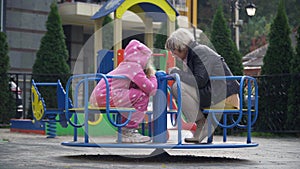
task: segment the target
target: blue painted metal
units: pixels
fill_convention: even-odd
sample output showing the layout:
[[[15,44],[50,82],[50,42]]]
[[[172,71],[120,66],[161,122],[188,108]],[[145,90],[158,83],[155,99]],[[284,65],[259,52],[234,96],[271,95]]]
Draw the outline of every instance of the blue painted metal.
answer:
[[[93,74],[75,75],[70,77],[66,85],[66,91],[69,91],[73,80],[77,80],[80,81],[76,84],[74,93],[75,93],[74,99],[75,98],[78,98],[79,88],[82,83],[83,83],[85,88],[84,97],[84,112],[85,116],[88,116],[89,111],[88,106],[88,102],[89,94],[87,86],[88,88],[88,82],[91,81],[97,81],[104,80],[104,81],[106,85],[106,100],[107,100],[105,108],[106,114],[109,121],[113,126],[118,127],[122,127],[126,125],[127,125],[130,120],[132,113],[136,111],[127,109],[125,110],[113,108],[110,108],[110,98],[109,96],[110,88],[108,80],[110,78],[114,78],[123,79],[127,77],[121,76],[117,76],[105,75],[101,73],[96,73],[98,74]],[[113,114],[124,113],[124,112],[128,113],[128,118],[125,122],[119,123],[118,123],[110,117]],[[82,127],[85,125],[85,121],[83,124],[76,124],[69,119],[72,114],[73,113],[69,110],[67,104],[65,107],[65,111],[69,124],[73,126],[74,127]],[[65,99],[65,103],[69,97],[69,92],[66,92]],[[74,104],[75,102],[74,107],[78,107],[78,103],[75,99]]]
[[[99,9],[100,10],[96,12],[91,18],[92,19],[97,19],[105,16],[115,11],[125,0],[109,0]]]
[[[177,116],[176,120],[177,122],[176,123],[180,129],[182,128],[181,115],[181,88],[180,79],[179,75],[175,74],[171,75],[166,75],[166,73],[162,71],[158,71],[156,74],[157,79],[158,83],[158,91],[156,95],[154,96],[153,101],[153,120],[154,118],[153,125],[154,126],[153,133],[153,142],[156,143],[166,143],[167,141],[167,114],[169,114]],[[178,97],[177,100],[178,109],[177,112],[168,112],[167,109],[167,81],[169,80],[174,80],[176,81]],[[178,142],[180,145],[181,141],[181,130],[178,130]]]
[[[87,77],[84,77],[84,96],[85,94],[84,99],[84,114],[85,114],[84,118],[85,124],[88,124],[89,111],[88,110],[88,98],[89,100],[88,93],[89,93],[88,90],[88,84]],[[89,141],[89,135],[87,131],[88,131],[88,126],[90,125],[84,125],[84,128],[86,132],[84,132],[84,134],[85,142],[88,143]]]
[[[101,73],[106,74],[113,70],[114,66],[114,60],[113,62],[114,55],[113,51],[105,49],[101,49],[103,50],[99,50],[98,53],[97,59],[97,63],[100,63],[97,70],[97,73]]]
[[[10,130],[14,132],[16,131],[17,132],[31,133],[42,134],[46,134],[45,131],[45,122],[42,121],[33,123],[33,120],[29,119],[11,119],[10,122]]]
[[[226,135],[227,137],[227,130],[225,129],[223,129],[223,136],[226,136],[224,137],[223,138],[223,142],[226,142],[227,140]],[[223,124],[226,125],[227,125],[227,114],[223,114]]]
[[[159,17],[158,18],[156,14],[161,14],[165,12],[159,7],[153,4],[149,3],[140,3],[138,4],[137,4],[146,14],[147,15],[152,18],[154,22],[159,22],[166,21],[166,16],[159,15]],[[109,0],[90,18],[94,20],[105,16],[111,13],[116,11],[117,9],[125,0]],[[177,17],[179,15],[179,13],[168,0],[166,0],[167,2],[174,11],[176,14]]]
[[[65,103],[65,98],[64,100],[66,93],[59,79],[57,82],[57,106],[58,110],[61,110],[58,112],[60,125],[65,128],[68,126],[67,119],[65,113],[63,113],[64,109],[66,104],[68,104],[69,109],[73,107],[71,99],[69,98],[67,103]]]
[[[158,80],[158,90],[153,100],[153,112],[147,112],[150,122],[152,121],[151,116],[153,114],[153,131],[151,128],[152,124],[149,124],[149,135],[152,134],[152,143],[138,144],[127,144],[121,143],[122,134],[121,133],[121,129],[125,124],[120,124],[117,119],[124,110],[118,110],[114,109],[109,106],[109,97],[105,98],[108,100],[105,112],[100,113],[106,113],[110,118],[112,114],[117,117],[109,120],[114,126],[118,128],[118,134],[117,143],[88,143],[88,135],[86,135],[83,142],[77,142],[77,135],[75,132],[73,142],[64,142],[61,144],[67,146],[90,147],[124,148],[161,148],[184,149],[194,149],[217,148],[231,148],[254,147],[259,144],[251,142],[251,126],[256,122],[258,110],[257,107],[257,93],[258,95],[256,80],[251,77],[245,76],[211,77],[215,80],[239,80],[241,84],[240,94],[244,94],[243,86],[246,82],[253,81],[256,93],[255,96],[255,108],[251,110],[251,103],[247,102],[249,108],[246,111],[242,109],[240,110],[217,110],[205,110],[204,112],[210,114],[209,119],[209,133],[211,133],[211,127],[214,120],[220,126],[224,128],[223,135],[223,139],[224,143],[220,143],[218,144],[212,143],[212,135],[208,139],[208,144],[182,144],[181,139],[182,141],[181,131],[182,127],[181,120],[181,92],[180,79],[177,74],[172,75],[168,75],[164,72],[158,71],[156,75]],[[167,80],[175,80],[177,85],[178,93],[178,112],[167,112]],[[121,76],[107,76],[109,75],[99,74],[76,75],[70,78],[67,84],[66,90],[69,91],[71,80],[75,78],[81,78],[84,80],[80,80],[75,88],[75,94],[77,89],[79,89],[78,84],[87,86],[88,81],[103,79],[107,86],[106,90],[109,92],[108,78],[126,78]],[[246,143],[226,143],[227,135],[227,129],[238,126],[247,128],[247,139]],[[173,114],[177,116],[177,118],[170,118],[177,124],[178,132],[178,139],[176,144],[167,143],[167,114]],[[238,119],[230,124],[227,121],[227,116],[231,116],[233,114],[238,115]],[[239,124],[243,115],[248,115],[248,124],[244,126]],[[223,124],[217,121],[215,115],[218,113],[223,113]],[[89,101],[85,99],[85,116],[87,117],[88,113],[93,113],[93,111],[88,109],[87,105]],[[77,125],[77,121],[73,123],[74,128],[83,127]],[[85,126],[85,132],[88,133],[88,128]],[[68,98],[68,92],[67,92],[64,98]],[[87,89],[86,87],[84,93],[88,93]],[[85,119],[84,125],[86,124],[88,119]],[[244,103],[239,103],[242,108]],[[248,84],[248,88],[250,88],[251,84]],[[110,96],[108,92],[106,96]],[[78,98],[76,94],[74,98]],[[254,119],[250,118],[254,115]],[[88,98],[88,95],[83,96]],[[243,102],[242,98],[240,102]],[[64,111],[68,113],[68,110]]]
[[[75,84],[74,99],[75,97],[74,103],[74,107],[77,108],[78,106],[78,101],[76,100],[78,97],[80,86],[83,85],[84,89],[84,104],[83,102],[84,108],[84,115],[85,119],[83,123],[78,125],[78,121],[76,117],[76,121],[72,122],[71,118],[69,118],[73,115],[77,116],[76,110],[74,111],[67,108],[67,104],[65,107],[65,113],[69,123],[71,125],[74,127],[74,140],[77,140],[77,128],[84,127],[85,133],[85,142],[87,143],[89,142],[88,129],[88,125],[86,125],[88,121],[88,117],[89,113],[91,113],[94,111],[89,110],[88,104],[89,106],[88,97],[89,99],[88,83],[91,81],[97,81],[104,80],[104,81],[106,85],[106,100],[107,100],[105,108],[105,112],[110,123],[114,126],[118,128],[119,132],[118,142],[121,142],[121,127],[123,127],[128,124],[132,115],[135,111],[134,109],[126,109],[124,110],[116,108],[111,108],[109,102],[110,104],[110,97],[109,91],[110,93],[110,88],[108,80],[110,78],[114,78],[123,79],[127,77],[121,76],[117,76],[105,75],[101,73],[96,73],[98,74],[91,74],[77,75],[71,76],[68,80],[66,87],[66,91],[70,91],[71,85],[73,81],[73,80],[77,82]],[[121,113],[128,113],[128,117],[126,121],[122,122],[121,120],[115,120],[118,119],[119,118]],[[69,96],[69,92],[66,92],[65,99],[65,103]],[[116,119],[115,119],[111,117],[115,115],[116,115]],[[103,112],[98,112],[101,110],[97,110],[98,114]]]
[[[175,144],[161,143],[157,143],[151,144],[153,143],[135,144],[128,144],[122,143],[124,144],[108,143],[91,143],[87,144],[82,142],[62,142],[61,144],[65,146],[84,147],[88,147],[107,148],[151,148],[174,149],[209,149],[228,148],[241,148],[254,147],[258,146],[258,143],[254,143],[254,142],[246,144],[244,143],[224,143],[214,144],[216,143],[208,144]]]
[[[167,102],[166,97],[167,99],[167,84],[166,73],[162,71],[160,71],[156,73],[156,74],[158,85],[157,94],[154,96],[153,101],[153,117],[154,119],[153,124],[154,128],[153,129],[153,142],[156,143],[166,143],[167,141],[167,105],[166,107]]]
[[[48,119],[46,122],[47,122],[47,136],[48,134],[47,138],[55,138],[56,136],[56,121],[55,117],[56,119],[56,114],[49,114],[47,115]]]
[[[64,97],[66,93],[63,88],[62,85],[58,79],[58,81],[53,83],[47,82],[38,82],[38,83],[33,80],[32,79],[32,84],[37,92],[40,100],[41,99],[42,100],[44,111],[43,117],[39,120],[35,119],[37,123],[41,121],[43,121],[47,123],[47,138],[55,138],[56,136],[56,122],[60,122],[61,126],[63,127],[67,127],[67,120],[64,111],[65,106],[69,107],[68,108],[68,109],[73,107],[72,103],[70,99],[71,98],[68,98],[65,103],[65,97]],[[56,94],[57,92],[57,107],[52,109],[46,107],[46,105],[43,98],[38,90],[38,86],[55,86],[57,89]],[[58,121],[56,119],[57,114],[60,117]]]
[[[109,93],[107,94],[107,103],[104,112],[94,112],[88,108],[88,102],[89,94],[88,87],[88,83],[91,81],[95,81],[104,80],[106,84],[106,90],[109,92],[109,89],[108,78],[126,78],[122,76],[110,76],[99,73],[97,74],[75,75],[69,78],[65,93],[59,81],[56,83],[35,83],[36,86],[58,86],[58,104],[59,109],[55,110],[45,110],[45,116],[49,119],[48,124],[48,133],[49,137],[56,137],[54,125],[56,121],[54,117],[58,114],[65,114],[67,120],[74,128],[74,135],[73,142],[63,142],[62,145],[70,146],[89,147],[127,148],[161,148],[184,149],[226,148],[256,147],[259,144],[251,142],[251,126],[256,122],[258,111],[258,95],[257,84],[254,78],[246,76],[218,77],[211,77],[215,80],[221,79],[232,80],[239,80],[242,87],[246,82],[247,84],[248,92],[247,109],[233,110],[204,110],[205,113],[209,113],[209,133],[211,133],[211,124],[214,120],[219,126],[223,127],[223,139],[224,143],[216,144],[212,143],[212,137],[208,137],[208,144],[182,144],[181,130],[182,126],[181,121],[181,93],[180,79],[177,74],[171,75],[167,75],[163,72],[158,71],[156,75],[158,79],[158,94],[154,97],[153,112],[147,112],[149,119],[149,134],[153,139],[152,143],[142,144],[121,144],[121,128],[127,124],[130,119],[130,116],[126,123],[121,123],[120,116],[121,112],[128,112],[128,110],[112,109],[109,104]],[[89,143],[88,128],[87,122],[89,113],[106,113],[111,124],[118,128],[118,142],[114,144],[112,143],[96,143],[98,144]],[[69,94],[71,83],[73,79],[77,79],[77,83],[75,86],[75,98],[78,98],[78,90],[82,84],[84,87],[84,109],[85,119],[83,124],[78,124],[77,113],[69,110],[72,106],[69,98]],[[167,80],[175,80],[176,82],[179,95],[177,99],[178,103],[178,112],[167,112]],[[227,137],[227,129],[236,127],[247,128],[247,139],[246,143],[226,143]],[[172,123],[177,124],[178,130],[178,139],[176,144],[168,144],[166,132],[167,132],[167,114],[171,114],[171,119]],[[84,142],[78,142],[77,128],[84,127],[85,133],[84,138]],[[255,90],[254,109],[252,109],[251,94],[251,84],[254,84]],[[217,122],[215,115],[218,113],[223,113],[223,123]],[[239,124],[243,115],[247,115],[248,124],[244,125]],[[245,92],[241,86],[240,95],[243,96]],[[228,125],[227,118],[229,116],[232,123]],[[78,101],[75,99],[74,103],[75,107],[78,106]],[[153,116],[153,123],[154,129],[151,128],[152,114]],[[234,120],[232,115],[238,115],[238,119]],[[242,96],[240,106],[243,107],[243,98]],[[71,121],[71,116],[74,116],[74,122]],[[173,108],[171,104],[169,108]],[[174,114],[176,118],[173,117]]]
[[[223,141],[226,142],[227,138],[227,129],[235,127],[246,128],[247,130],[247,143],[251,143],[251,129],[252,125],[256,122],[258,115],[258,86],[255,78],[248,76],[214,76],[216,77],[211,77],[212,80],[236,80],[240,82],[239,97],[240,95],[240,109],[229,109],[231,110],[223,109],[225,110],[207,109],[202,112],[204,113],[211,114],[212,116],[212,120],[219,126],[223,128]],[[247,102],[247,106],[246,110],[242,108],[244,108],[244,90],[244,85],[248,86],[247,87],[247,91],[246,95],[248,96]],[[252,102],[251,97],[252,93],[252,88],[253,86],[255,90],[254,101],[254,107],[252,110]],[[223,123],[219,122],[216,117],[216,113],[223,114]],[[247,116],[247,120],[248,124],[244,125],[240,125],[243,115]],[[237,120],[233,120],[233,115],[238,115],[238,116]],[[228,124],[227,117],[230,116],[231,124]],[[252,116],[254,116],[253,120]]]
[[[177,109],[178,109],[176,114],[177,116],[177,124],[179,129],[178,132],[178,144],[181,144],[182,137],[181,133],[182,125],[182,120],[181,122],[182,117],[181,112],[182,112],[182,108],[181,93],[181,87],[180,76],[177,74],[172,74],[174,75],[169,75],[169,79],[173,79],[172,78],[175,80],[177,87]],[[171,101],[170,99],[170,103],[171,105]]]
[[[151,137],[152,137],[153,133],[151,132],[153,131],[152,128],[152,114],[154,113],[150,112],[146,112],[146,114],[148,117],[148,136]],[[142,128],[142,133],[144,134],[145,133],[145,129]]]
[[[52,83],[47,82],[43,83],[35,83],[36,86],[57,86],[57,83]]]

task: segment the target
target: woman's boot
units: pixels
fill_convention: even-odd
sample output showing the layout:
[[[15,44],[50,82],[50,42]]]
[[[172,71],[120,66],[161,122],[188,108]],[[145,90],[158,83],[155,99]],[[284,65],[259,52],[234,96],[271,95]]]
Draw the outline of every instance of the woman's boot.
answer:
[[[192,138],[185,138],[185,142],[190,143],[201,143],[203,140],[208,134],[207,127],[204,127],[208,125],[206,124],[205,123],[206,119],[204,118],[198,121],[196,121],[196,123],[197,127],[195,133],[194,133]]]

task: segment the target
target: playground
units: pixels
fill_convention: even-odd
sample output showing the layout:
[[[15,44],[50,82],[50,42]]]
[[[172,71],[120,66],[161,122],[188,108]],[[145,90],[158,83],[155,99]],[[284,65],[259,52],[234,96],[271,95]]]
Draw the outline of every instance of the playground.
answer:
[[[153,57],[159,58],[159,64],[155,66],[158,70],[155,75],[157,79],[157,93],[153,96],[152,101],[141,125],[140,133],[151,137],[151,142],[143,144],[129,143],[122,143],[122,128],[128,124],[132,115],[137,111],[131,107],[115,107],[110,105],[110,83],[112,79],[126,79],[129,77],[117,75],[106,75],[124,59],[124,52],[121,46],[121,26],[115,25],[115,41],[114,51],[103,50],[100,44],[95,43],[95,51],[98,55],[95,59],[95,73],[76,73],[69,77],[65,85],[61,85],[60,78],[53,82],[43,82],[32,80],[31,95],[32,102],[33,120],[27,121],[29,132],[33,131],[39,134],[46,134],[48,138],[55,138],[63,136],[72,136],[72,139],[67,139],[59,143],[66,147],[93,148],[115,148],[148,149],[152,150],[150,156],[161,154],[168,154],[165,150],[172,149],[217,149],[250,148],[256,147],[260,144],[251,138],[251,130],[257,119],[258,115],[258,89],[256,79],[249,76],[216,76],[210,77],[211,81],[237,81],[240,83],[239,94],[239,108],[208,107],[203,109],[203,113],[207,115],[208,130],[206,130],[207,134],[207,141],[202,144],[189,144],[182,140],[192,134],[194,128],[194,124],[189,124],[185,122],[181,109],[181,86],[179,74],[167,74],[165,70],[176,65],[175,60],[168,51],[162,50],[158,53],[154,53]],[[145,22],[152,22],[155,17],[148,13],[152,11],[160,10],[159,12],[165,13],[165,19],[168,23],[168,32],[171,33],[174,29],[175,19],[178,14],[170,4],[166,1],[159,2],[150,0],[147,4],[130,1],[122,1],[116,4],[115,1],[109,1],[91,18],[101,22],[104,16],[114,11],[116,18],[120,18],[115,23],[121,22],[122,15],[127,9],[135,12],[143,10],[147,15],[143,16]],[[106,87],[106,105],[101,107],[91,107],[89,100],[91,91],[99,81],[103,81]],[[43,87],[46,88],[50,87],[55,89],[57,106],[53,107],[49,107],[48,102],[43,97],[45,93],[41,92]],[[234,128],[240,128],[247,134],[243,139],[233,139],[228,135],[228,131]],[[11,131],[28,131],[25,127],[25,123],[20,123],[12,121]],[[221,128],[223,135],[213,139],[213,134],[216,125]],[[175,83],[178,95],[176,101],[170,90],[170,86]],[[153,40],[149,34],[145,34],[145,41],[148,46],[153,45]],[[125,113],[128,119],[123,122],[122,117]],[[94,38],[98,41],[99,35]]]
[[[123,14],[127,9],[134,12],[143,10],[147,15],[143,16],[146,26],[156,18],[148,13],[157,9],[166,14],[168,25],[168,34],[175,30],[174,22],[178,12],[167,2],[169,1],[141,3],[130,1],[121,1],[117,4],[113,1],[109,1],[94,15],[95,23],[101,22],[104,16],[114,11],[115,17],[120,19],[115,22],[114,52],[101,49],[101,43],[95,43],[94,50],[98,55],[95,59],[94,73],[76,73],[68,78],[67,83],[63,86],[59,79],[53,82],[45,82],[32,80],[31,95],[32,102],[33,120],[27,123],[32,130],[28,132],[38,130],[37,134],[46,134],[45,138],[53,138],[48,141],[35,137],[29,142],[23,139],[21,144],[32,144],[33,148],[37,145],[41,145],[41,152],[45,152],[43,146],[60,150],[57,146],[65,147],[62,149],[77,149],[83,158],[85,153],[89,156],[95,153],[99,148],[105,150],[109,155],[124,156],[136,158],[144,157],[155,158],[159,161],[159,156],[171,158],[171,163],[178,155],[169,153],[178,150],[182,150],[184,156],[189,156],[190,152],[196,151],[196,155],[204,149],[250,149],[258,146],[259,142],[252,139],[251,130],[258,117],[258,89],[256,79],[249,76],[216,76],[210,77],[211,81],[236,81],[240,82],[239,95],[239,108],[209,107],[203,109],[203,113],[207,115],[207,139],[206,143],[192,144],[182,141],[186,137],[191,137],[194,124],[187,124],[182,115],[181,89],[180,76],[176,74],[167,74],[165,70],[176,65],[174,58],[166,50],[152,55],[159,58],[159,65],[156,65],[157,90],[141,125],[140,133],[152,139],[149,143],[122,143],[122,128],[128,124],[132,115],[138,111],[131,107],[116,107],[110,105],[110,84],[113,79],[129,79],[125,76],[107,74],[123,60],[122,39],[120,22]],[[106,89],[106,106],[92,107],[89,101],[91,91],[99,81],[104,82]],[[44,94],[40,88],[55,87],[57,105],[51,108],[44,98]],[[234,128],[241,128],[247,136],[235,138],[227,133]],[[21,124],[12,121],[11,131],[25,130],[25,123]],[[148,47],[152,45],[154,41],[149,34],[145,34],[145,41]],[[216,125],[222,129],[222,136],[212,136]],[[176,84],[177,94],[176,101],[170,90],[172,84]],[[4,144],[13,142],[16,137],[2,139]],[[121,120],[124,114],[128,116],[126,120]],[[55,142],[59,141],[58,145],[50,145]],[[104,154],[99,157],[104,158],[108,155]],[[31,153],[35,156],[42,157],[38,154]],[[96,32],[101,33],[100,29]],[[188,159],[177,160],[184,161]],[[121,154],[124,152],[129,154]]]
[[[137,111],[133,108],[127,107],[110,107],[110,94],[109,81],[113,79],[125,79],[128,77],[122,76],[111,76],[106,74],[120,64],[124,57],[124,53],[122,47],[122,27],[119,22],[122,22],[122,16],[127,9],[138,14],[146,25],[150,25],[145,32],[145,44],[150,47],[153,45],[153,37],[147,31],[151,32],[152,28],[150,23],[163,20],[168,23],[167,29],[168,35],[175,30],[175,19],[178,14],[172,5],[167,1],[154,1],[150,0],[145,3],[141,1],[109,1],[91,18],[95,20],[95,36],[94,51],[98,54],[94,61],[95,72],[91,73],[78,72],[68,78],[67,84],[63,85],[58,78],[55,82],[45,82],[32,80],[31,95],[34,127],[39,127],[46,132],[47,138],[54,138],[58,135],[73,135],[73,140],[66,140],[60,144],[65,146],[88,147],[123,148],[145,148],[162,150],[171,148],[176,149],[196,149],[219,148],[246,148],[259,146],[259,143],[251,140],[251,129],[258,117],[258,91],[256,79],[249,76],[219,76],[211,77],[211,81],[236,81],[240,82],[239,94],[240,98],[239,109],[205,108],[202,113],[207,114],[208,127],[207,131],[208,135],[207,144],[187,144],[182,141],[186,136],[181,132],[184,130],[193,130],[195,124],[187,124],[182,116],[181,107],[181,93],[180,78],[178,74],[167,74],[167,69],[176,65],[175,60],[168,51],[162,50],[158,53],[153,54],[153,57],[159,58],[159,63],[156,67],[157,71],[155,75],[158,80],[157,94],[153,96],[153,104],[147,112],[141,127],[141,134],[151,137],[151,144],[123,144],[121,131],[123,127],[127,125],[130,120],[131,115]],[[103,17],[113,12],[115,13],[114,32],[114,51],[103,50],[99,38],[101,34],[101,28],[96,26],[102,21]],[[100,107],[91,107],[89,101],[91,90],[95,84],[100,81],[104,81],[106,85],[106,106]],[[244,141],[240,142],[229,142],[227,135],[227,131],[233,128],[242,128],[247,133]],[[48,87],[56,88],[56,98],[57,106],[50,108],[40,89]],[[219,143],[212,139],[212,135],[215,124],[223,129],[223,138]],[[114,136],[117,135],[117,143],[114,141],[106,142],[90,141],[97,140],[99,136]],[[168,139],[168,130],[170,126],[177,129],[177,138],[172,142]],[[175,100],[170,91],[170,88],[173,83],[177,83],[177,88],[178,98]],[[164,14],[162,18],[158,18],[152,13],[153,11]],[[11,130],[18,130],[22,124],[15,126],[13,121]],[[125,113],[129,115],[125,122],[120,119]],[[222,116],[222,120],[217,119]],[[247,95],[247,99],[243,98]]]
[[[27,168],[38,168],[42,169],[51,168],[129,168],[180,168],[184,167],[193,168],[215,168],[219,167],[226,168],[287,168],[291,169],[299,168],[300,162],[300,138],[262,138],[254,137],[253,139],[260,143],[259,147],[240,149],[209,149],[193,150],[189,149],[183,150],[167,150],[168,154],[163,154],[156,156],[144,157],[144,155],[148,155],[154,150],[148,149],[116,149],[94,148],[71,147],[61,146],[60,143],[66,140],[71,140],[73,136],[60,136],[53,139],[47,139],[44,135],[17,133],[10,132],[9,129],[0,129],[0,160],[1,168],[12,168],[16,169]],[[234,136],[234,140],[242,141],[244,138]],[[221,139],[215,136],[214,139]]]
[[[145,35],[145,44],[152,48],[153,42],[152,31],[152,23],[156,19],[165,19],[168,26],[167,35],[175,30],[175,19],[178,14],[167,1],[130,1],[119,0],[121,1],[109,1],[91,18],[95,20],[95,42],[92,46],[96,56],[91,55],[94,60],[94,73],[74,73],[68,80],[66,85],[62,85],[59,80],[52,82],[43,82],[32,80],[31,95],[32,102],[33,120],[13,121],[10,129],[0,129],[0,164],[6,168],[131,168],[135,167],[142,168],[181,168],[187,166],[191,168],[205,167],[210,168],[220,167],[225,168],[298,168],[300,161],[300,138],[264,138],[252,137],[252,128],[258,117],[258,89],[256,79],[249,76],[218,76],[210,77],[212,81],[223,80],[236,80],[240,82],[239,97],[239,108],[234,109],[214,108],[209,107],[202,110],[207,116],[208,126],[207,133],[213,133],[215,123],[221,130],[222,134],[208,135],[206,143],[191,144],[183,141],[185,137],[191,137],[195,125],[184,122],[181,109],[181,93],[180,78],[178,74],[167,74],[165,70],[176,65],[173,57],[166,50],[152,55],[159,58],[159,64],[155,67],[160,70],[155,73],[158,80],[157,94],[153,98],[140,129],[140,133],[150,137],[152,141],[145,143],[122,143],[122,127],[127,125],[132,114],[136,112],[135,108],[125,107],[110,107],[109,79],[126,79],[126,76],[114,76],[105,74],[118,65],[123,60],[122,37],[122,16],[126,10],[146,15],[139,15],[146,26]],[[98,39],[102,34],[100,26],[104,16],[114,11],[116,21],[114,27],[114,51],[102,49],[102,41]],[[102,80],[106,85],[106,107],[91,107],[89,100],[89,95],[95,84]],[[57,107],[49,107],[41,92],[41,87],[52,87],[56,88]],[[236,136],[228,133],[231,129],[242,129],[246,136]],[[170,88],[173,83],[177,84],[178,99],[174,100]],[[165,14],[163,18],[151,15],[153,11]],[[127,120],[122,121],[121,117],[125,112],[128,116]]]

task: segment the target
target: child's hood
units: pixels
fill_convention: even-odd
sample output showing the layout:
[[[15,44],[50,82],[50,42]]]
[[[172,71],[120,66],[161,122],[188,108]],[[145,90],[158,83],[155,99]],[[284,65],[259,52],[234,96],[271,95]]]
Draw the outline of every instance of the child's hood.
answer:
[[[137,40],[131,40],[127,46],[126,47],[124,51],[124,61],[127,62],[132,62],[140,64],[143,67],[141,68],[145,68],[145,67],[152,54],[152,51],[145,45]]]

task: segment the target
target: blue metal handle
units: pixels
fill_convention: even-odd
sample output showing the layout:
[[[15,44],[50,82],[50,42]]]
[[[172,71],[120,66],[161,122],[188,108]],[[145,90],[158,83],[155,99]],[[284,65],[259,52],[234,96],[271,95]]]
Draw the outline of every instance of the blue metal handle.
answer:
[[[82,83],[86,83],[89,81],[99,80],[103,79],[106,85],[106,107],[105,105],[107,117],[109,121],[113,126],[118,127],[122,127],[128,124],[132,115],[132,111],[128,111],[128,117],[126,121],[122,123],[119,123],[115,121],[111,118],[111,113],[109,93],[110,91],[108,79],[109,78],[127,79],[126,78],[125,76],[117,76],[107,75],[99,73],[96,74],[89,74],[75,75],[70,77],[66,85],[66,94],[65,99],[67,100],[69,97],[69,90],[71,85],[71,81],[74,79],[83,78],[76,83],[74,94],[75,92],[75,97],[77,96],[78,98],[78,94],[79,88]],[[77,128],[82,127],[86,124],[86,119],[85,122],[81,124],[77,124],[71,121],[70,117],[74,114],[69,111],[68,106],[66,103],[65,108],[65,112],[66,118],[67,118],[70,125]],[[88,95],[88,91],[85,91],[85,101],[84,106],[85,116],[88,116],[88,102],[86,99],[88,98],[87,93]],[[78,106],[78,102],[75,98],[74,105],[76,107]],[[75,110],[75,114],[77,115]],[[87,86],[87,84],[84,85]]]
[[[252,77],[248,76],[214,76],[209,79],[214,80],[239,80],[240,82],[240,87],[239,91],[240,99],[240,109],[235,111],[239,112],[237,120],[234,120],[232,115],[231,118],[231,119],[233,123],[228,125],[229,124],[223,124],[218,121],[215,114],[217,113],[217,111],[211,110],[208,111],[212,114],[213,119],[217,125],[218,125],[224,128],[232,128],[236,126],[243,128],[245,128],[248,126],[242,125],[240,124],[243,114],[243,103],[244,87],[243,87],[247,79],[248,85],[248,100],[247,104],[248,106],[247,110],[248,116],[252,114],[251,109],[251,100],[251,91],[249,91],[250,86],[250,82],[252,81],[254,82],[255,92],[255,102],[254,119],[250,121],[250,124],[251,126],[256,122],[258,114],[258,92],[256,79]],[[227,110],[223,110],[223,112],[227,113]],[[250,94],[250,98],[249,96]]]

